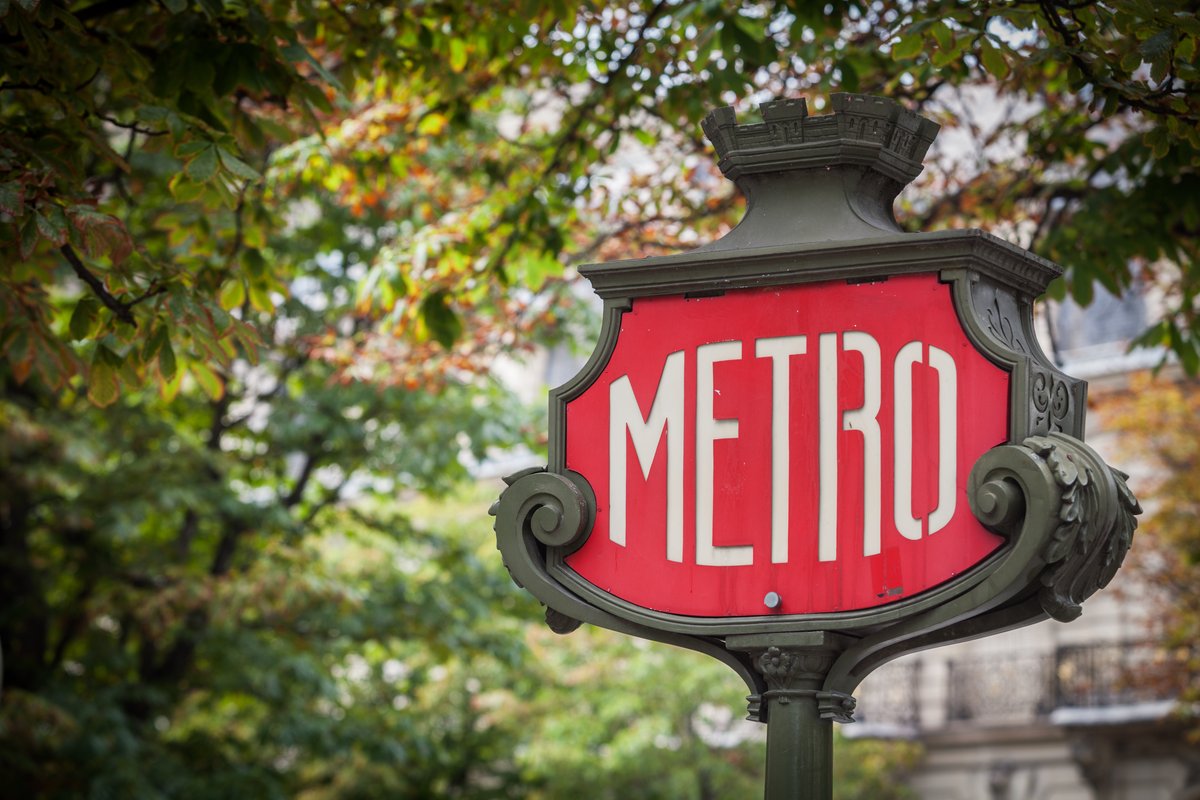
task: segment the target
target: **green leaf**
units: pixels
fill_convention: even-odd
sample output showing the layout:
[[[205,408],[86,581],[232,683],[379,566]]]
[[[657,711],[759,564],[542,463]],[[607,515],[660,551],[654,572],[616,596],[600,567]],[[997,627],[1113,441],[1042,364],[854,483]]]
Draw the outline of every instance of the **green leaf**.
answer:
[[[5,356],[9,361],[13,376],[19,384],[23,384],[32,370],[35,358],[35,345],[28,329],[23,328],[18,330],[15,336],[7,345],[5,349]]]
[[[18,218],[24,215],[24,185],[17,180],[0,184],[0,211]]]
[[[224,395],[224,384],[220,377],[203,362],[195,361],[190,363],[189,370],[201,388],[212,401],[219,401]]]
[[[36,216],[37,229],[41,236],[60,247],[67,243],[67,220],[61,206],[49,204],[41,206],[41,211]]]
[[[328,98],[321,88],[305,80],[302,80],[295,83],[293,89],[300,98],[310,106],[326,113],[332,112],[333,108]]]
[[[1163,29],[1147,39],[1140,45],[1139,50],[1147,61],[1153,61],[1167,54],[1173,44],[1175,35],[1174,31],[1170,29]]]
[[[60,388],[69,376],[69,368],[61,355],[62,351],[62,346],[58,341],[39,338],[34,340],[35,355],[34,362],[35,369],[47,387],[56,390]]]
[[[261,282],[251,281],[248,286],[248,296],[252,307],[257,310],[268,314],[274,310],[274,304],[271,298],[269,290]]]
[[[218,163],[217,150],[215,146],[210,146],[203,150],[190,161],[185,168],[185,172],[190,179],[197,183],[204,183],[208,181],[215,175]]]
[[[920,35],[910,34],[903,37],[893,45],[891,52],[894,59],[911,59],[921,52],[924,46],[924,37]]]
[[[181,387],[184,373],[180,370],[176,370],[172,377],[168,378],[165,374],[162,375],[163,381],[160,385],[160,393],[164,401],[168,403],[172,402],[176,397]]]
[[[842,76],[841,83],[842,90],[849,92],[857,92],[860,87],[860,77],[858,72],[853,63],[849,61],[841,61],[838,66]]]
[[[101,305],[99,301],[94,295],[88,294],[81,298],[76,305],[69,322],[69,330],[73,340],[78,341],[85,339],[89,336],[98,318]]]
[[[198,199],[203,196],[205,189],[204,184],[191,181],[183,171],[175,175],[169,183],[169,190],[176,200],[183,202],[189,202]]]
[[[1196,56],[1197,44],[1197,39],[1193,36],[1189,36],[1181,39],[1176,47],[1175,54],[1175,59],[1178,64],[1192,64]]]
[[[1008,63],[1000,49],[995,46],[985,37],[980,40],[980,50],[979,55],[980,61],[986,71],[998,79],[1002,79],[1008,76],[1010,69]]]
[[[561,274],[562,266],[554,255],[542,252],[528,257],[520,261],[517,266],[522,276],[522,282],[525,287],[533,291],[540,291],[548,278]]]
[[[324,81],[339,91],[344,91],[344,88],[336,76],[329,72],[322,63],[318,60],[304,47],[298,43],[294,42],[281,49],[280,53],[289,61],[298,62],[303,61],[308,63]]]
[[[215,70],[212,63],[196,56],[188,60],[183,83],[194,93],[199,96],[210,95],[215,78]]]
[[[174,151],[175,155],[180,158],[188,158],[197,154],[213,146],[211,142],[206,140],[193,140],[179,144]]]
[[[188,0],[162,0],[163,5],[173,14],[178,14],[188,9]]]
[[[205,308],[212,320],[212,330],[215,336],[219,337],[225,334],[232,322],[232,317],[219,305],[209,305]]]
[[[107,254],[115,264],[121,264],[133,251],[133,242],[124,224],[115,217],[98,211],[90,206],[84,205],[74,205],[66,210],[73,228],[81,234],[84,248],[93,259]]]
[[[140,358],[143,363],[149,363],[160,350],[163,345],[168,339],[168,333],[166,324],[159,324],[154,329],[153,334],[148,337],[140,353]]]
[[[444,291],[436,291],[425,298],[421,306],[422,318],[429,333],[437,342],[447,349],[451,348],[462,332],[463,328],[462,323],[455,311],[450,307],[448,294]]]
[[[222,165],[231,173],[237,177],[246,180],[257,180],[262,177],[258,172],[226,150],[222,148],[217,148]]]
[[[19,245],[19,256],[22,261],[28,260],[32,255],[36,247],[38,240],[38,225],[36,219],[37,214],[26,217],[24,222],[21,227]]]
[[[1165,128],[1160,126],[1151,129],[1146,133],[1143,140],[1144,144],[1150,147],[1155,158],[1160,159],[1164,158],[1169,152],[1170,148],[1170,137]]]
[[[940,24],[936,24],[931,27],[931,31],[940,49],[947,51],[953,51],[955,48],[955,39],[954,32],[943,22]]]
[[[931,64],[939,68],[945,67],[955,62],[957,58],[956,52],[952,49],[937,47],[933,49],[929,59]]]
[[[168,109],[164,107],[155,105],[145,105],[136,108],[135,115],[138,120],[148,122],[165,122],[172,112]]]
[[[88,378],[88,387],[87,396],[96,406],[105,407],[115,402],[119,395],[119,388],[118,371],[121,364],[121,359],[107,347],[99,344],[94,354]]]
[[[221,306],[226,309],[233,309],[241,307],[246,299],[246,291],[245,282],[239,278],[233,278],[227,280],[222,287],[219,296],[219,302]]]
[[[467,63],[468,57],[466,44],[462,39],[456,38],[450,39],[450,67],[454,72],[459,73],[463,71]]]
[[[256,248],[246,248],[241,255],[241,261],[243,266],[251,277],[261,277],[264,273],[266,262],[260,250]]]
[[[171,381],[176,375],[177,367],[176,358],[169,338],[165,338],[162,346],[158,354],[158,367],[161,377],[166,381]]]
[[[1194,376],[1200,373],[1200,351],[1198,351],[1195,340],[1189,339],[1175,342],[1175,351],[1179,355],[1184,369],[1188,375]]]
[[[1092,278],[1089,276],[1073,276],[1071,283],[1071,295],[1077,304],[1084,307],[1088,306],[1092,301],[1094,297],[1094,287]]]
[[[448,123],[448,119],[445,115],[434,112],[425,115],[421,120],[416,131],[423,136],[436,136],[442,133]]]

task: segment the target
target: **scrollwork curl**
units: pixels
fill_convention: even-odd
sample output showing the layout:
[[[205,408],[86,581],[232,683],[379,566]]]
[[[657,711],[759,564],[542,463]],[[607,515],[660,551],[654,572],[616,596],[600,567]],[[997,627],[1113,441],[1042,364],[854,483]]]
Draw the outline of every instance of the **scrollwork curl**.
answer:
[[[588,495],[578,483],[583,478],[573,475],[569,477],[537,468],[518,473],[504,480],[510,485],[501,495],[496,508],[498,518],[517,520],[524,531],[546,546],[574,549],[583,544],[591,530],[593,521]]]
[[[1049,408],[1051,403],[1050,378],[1046,373],[1038,371],[1034,374],[1032,386],[1032,401],[1036,409],[1040,412],[1046,412]]]
[[[1065,383],[1061,380],[1055,382],[1051,393],[1050,411],[1051,416],[1057,420],[1061,420],[1065,419],[1070,409],[1070,393]]]
[[[1034,370],[1030,386],[1030,401],[1034,410],[1032,432],[1039,433],[1062,432],[1068,428],[1068,421],[1073,409],[1074,402],[1070,385],[1063,377],[1047,371]]]
[[[1059,490],[1058,524],[1042,551],[1046,566],[1040,574],[1039,601],[1048,615],[1059,621],[1070,621],[1082,614],[1082,601],[1111,582],[1131,545],[1141,507],[1126,484],[1127,475],[1110,467],[1089,447],[1080,440],[1058,434],[1026,438],[1023,444],[1044,460]]]

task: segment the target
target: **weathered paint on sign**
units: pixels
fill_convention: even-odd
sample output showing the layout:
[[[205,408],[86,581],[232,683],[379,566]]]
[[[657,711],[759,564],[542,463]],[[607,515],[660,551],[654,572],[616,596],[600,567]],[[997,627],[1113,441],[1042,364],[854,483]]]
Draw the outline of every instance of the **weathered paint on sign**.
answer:
[[[837,282],[732,291],[714,296],[641,298],[624,314],[615,350],[598,380],[567,406],[566,466],[586,478],[598,497],[595,527],[587,542],[565,562],[589,583],[640,607],[673,614],[708,617],[822,613],[871,608],[912,596],[951,579],[986,558],[1004,541],[981,525],[970,512],[965,494],[968,473],[978,457],[1007,438],[1009,374],[984,358],[968,341],[955,314],[949,288],[931,273],[860,284]],[[773,591],[781,601],[768,608],[763,599]]]

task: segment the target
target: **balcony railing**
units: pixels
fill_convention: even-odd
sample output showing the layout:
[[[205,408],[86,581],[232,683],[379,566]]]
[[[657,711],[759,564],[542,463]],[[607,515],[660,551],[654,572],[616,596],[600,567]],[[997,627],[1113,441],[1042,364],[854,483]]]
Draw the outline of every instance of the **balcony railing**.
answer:
[[[860,697],[855,714],[856,720],[865,724],[858,726],[858,732],[868,728],[871,733],[878,735],[905,735],[915,732],[920,726],[919,685],[921,662],[916,659],[888,664],[872,675],[869,687]]]
[[[942,686],[922,685],[921,660],[886,665],[864,685],[856,715],[864,724],[862,732],[902,735],[947,724],[970,721],[982,725],[1018,724],[1044,720],[1059,709],[1126,707],[1172,699],[1178,694],[1180,677],[1187,673],[1177,661],[1185,656],[1148,643],[1111,643],[1082,646],[1062,646],[1050,652],[1009,653],[953,659],[947,663],[947,683]]]
[[[1008,654],[983,658],[961,659],[950,663],[947,717],[951,720],[1000,720],[1006,717],[1031,718],[1043,717],[1060,708],[1091,708],[1132,705],[1168,699],[1175,693],[1171,684],[1170,654],[1149,643],[1111,643],[1094,645],[1058,647],[1053,653],[1041,655]]]

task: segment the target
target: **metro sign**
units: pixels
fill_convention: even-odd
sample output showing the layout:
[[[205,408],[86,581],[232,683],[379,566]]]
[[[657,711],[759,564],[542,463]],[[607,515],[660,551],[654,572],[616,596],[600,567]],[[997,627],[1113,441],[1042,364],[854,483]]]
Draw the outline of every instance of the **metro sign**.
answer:
[[[498,547],[515,582],[544,603],[549,627],[564,634],[586,623],[703,652],[732,667],[747,684],[749,718],[767,722],[767,798],[829,797],[833,721],[852,722],[855,688],[873,669],[905,653],[1053,618],[1067,622],[1080,614],[1082,601],[1110,581],[1130,545],[1138,506],[1120,474],[1083,443],[1087,385],[1058,371],[1037,345],[1032,304],[1062,269],[980,230],[903,233],[891,215],[894,196],[917,175],[938,126],[885,98],[834,94],[824,115],[810,117],[802,99],[763,103],[762,122],[738,124],[731,108],[714,110],[702,123],[725,173],[749,200],[745,219],[723,238],[690,252],[580,267],[604,305],[603,324],[593,355],[574,378],[550,392],[547,465],[513,474],[493,509]]]
[[[949,288],[934,275],[911,275],[870,283],[839,282],[734,291],[717,296],[640,298],[623,317],[615,348],[597,379],[566,407],[566,467],[585,478],[597,496],[595,527],[584,545],[566,559],[566,565],[586,581],[639,607],[680,615],[714,617],[833,612],[869,608],[914,596],[971,568],[1004,542],[972,517],[965,495],[968,471],[982,453],[1007,439],[1008,375],[970,345],[955,314]]]

